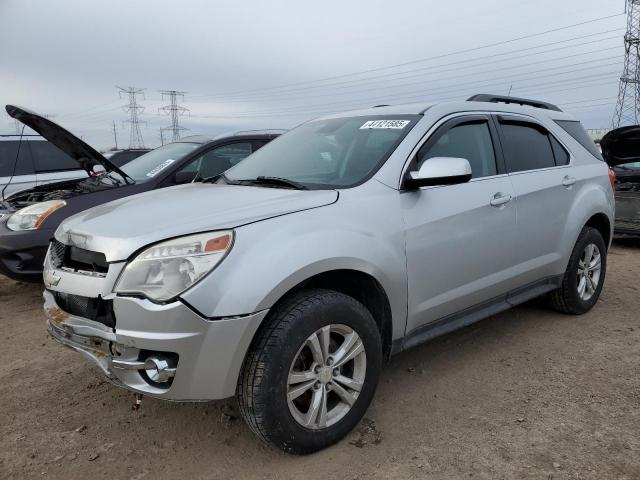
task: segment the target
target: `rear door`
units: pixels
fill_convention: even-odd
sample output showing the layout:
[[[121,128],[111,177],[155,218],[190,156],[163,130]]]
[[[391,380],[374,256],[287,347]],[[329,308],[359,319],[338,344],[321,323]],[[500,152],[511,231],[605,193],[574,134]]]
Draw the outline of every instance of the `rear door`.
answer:
[[[433,157],[463,157],[470,162],[473,177],[468,183],[421,188],[416,191],[401,192],[401,202],[406,229],[406,249],[409,292],[407,334],[421,326],[503,295],[511,286],[510,278],[514,257],[516,218],[512,200],[514,192],[509,178],[506,174],[499,149],[495,145],[496,132],[489,115],[463,115],[447,121],[434,132],[419,150],[410,167],[411,172],[417,170],[423,162]]]
[[[4,189],[4,195],[7,196],[18,191],[27,189],[36,186],[36,176],[32,159],[30,152],[29,144],[34,142],[24,140],[22,141],[10,139],[12,140],[0,140],[0,190]]]
[[[562,239],[575,192],[574,184],[578,181],[572,174],[571,159],[567,149],[545,127],[528,117],[505,115],[495,116],[501,134],[500,138],[507,168],[515,191],[515,203],[517,211],[517,233],[515,266],[517,274],[514,287],[523,286],[555,275],[562,272],[566,262]]]
[[[81,168],[78,162],[66,154],[56,146],[46,141],[41,141],[37,142],[31,142],[31,152],[36,172],[37,180],[38,185],[71,179],[87,177],[87,173]]]

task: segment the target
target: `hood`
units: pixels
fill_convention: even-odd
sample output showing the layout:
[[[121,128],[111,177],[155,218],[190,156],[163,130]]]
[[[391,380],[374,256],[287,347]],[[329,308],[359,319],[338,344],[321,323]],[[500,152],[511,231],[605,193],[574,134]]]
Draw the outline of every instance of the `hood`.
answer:
[[[612,130],[603,137],[600,143],[603,157],[608,165],[613,167],[627,163],[640,161],[640,125],[627,126]]]
[[[92,175],[94,166],[101,165],[109,172],[115,172],[126,178],[129,178],[120,169],[92,147],[52,121],[27,109],[11,105],[6,105],[6,110],[9,116],[21,122],[30,128],[78,162],[79,166],[86,171],[88,175]]]
[[[97,206],[69,218],[60,225],[55,235],[59,241],[93,251],[105,253],[108,262],[125,260],[134,252],[147,245],[170,238],[195,233],[232,228],[278,216],[331,204],[338,200],[338,192],[334,190],[301,191],[297,190],[233,185],[188,184],[150,191]]]

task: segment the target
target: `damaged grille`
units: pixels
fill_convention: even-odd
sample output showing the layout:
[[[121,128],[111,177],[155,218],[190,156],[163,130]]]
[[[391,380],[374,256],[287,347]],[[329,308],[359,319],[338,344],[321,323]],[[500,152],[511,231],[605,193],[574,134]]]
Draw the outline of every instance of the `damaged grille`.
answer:
[[[112,301],[99,298],[92,298],[58,292],[51,292],[54,296],[56,302],[59,308],[69,314],[98,322],[112,328],[115,328],[115,317],[113,313]]]
[[[72,246],[68,246],[54,239],[51,243],[50,248],[50,259],[51,263],[54,268],[61,268],[78,272],[87,272],[97,274],[104,276],[108,271],[108,265],[104,253],[95,252]]]

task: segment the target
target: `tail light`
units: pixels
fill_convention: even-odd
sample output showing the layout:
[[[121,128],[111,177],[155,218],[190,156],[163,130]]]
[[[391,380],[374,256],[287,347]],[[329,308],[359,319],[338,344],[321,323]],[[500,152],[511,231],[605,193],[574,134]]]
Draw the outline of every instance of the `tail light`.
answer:
[[[613,169],[611,168],[610,167],[608,173],[612,191],[616,192],[615,191],[615,183],[616,175]]]

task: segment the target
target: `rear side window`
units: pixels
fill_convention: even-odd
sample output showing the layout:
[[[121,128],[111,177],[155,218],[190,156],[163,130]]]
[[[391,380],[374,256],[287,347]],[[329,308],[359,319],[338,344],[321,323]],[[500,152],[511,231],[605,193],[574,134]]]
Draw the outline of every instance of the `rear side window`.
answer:
[[[558,166],[568,165],[570,161],[570,155],[560,143],[552,135],[548,135],[551,142],[556,164]]]
[[[15,164],[15,175],[31,175],[35,174],[30,152],[29,144],[37,142],[22,141],[19,152],[19,156],[17,159],[19,140],[9,140],[7,141],[0,141],[0,177],[10,177],[13,173]]]
[[[516,122],[501,122],[501,126],[503,134],[503,149],[511,172],[518,172],[553,167],[557,164],[556,163],[551,143],[548,134],[541,128],[531,124]]]
[[[594,142],[590,137],[579,121],[555,120],[556,125],[557,124],[570,135],[588,151],[599,160],[604,161],[600,152]]]
[[[46,141],[39,141],[30,143],[32,156],[35,164],[35,168],[37,172],[53,172],[69,170],[76,170],[81,169],[80,164],[54,145]]]

